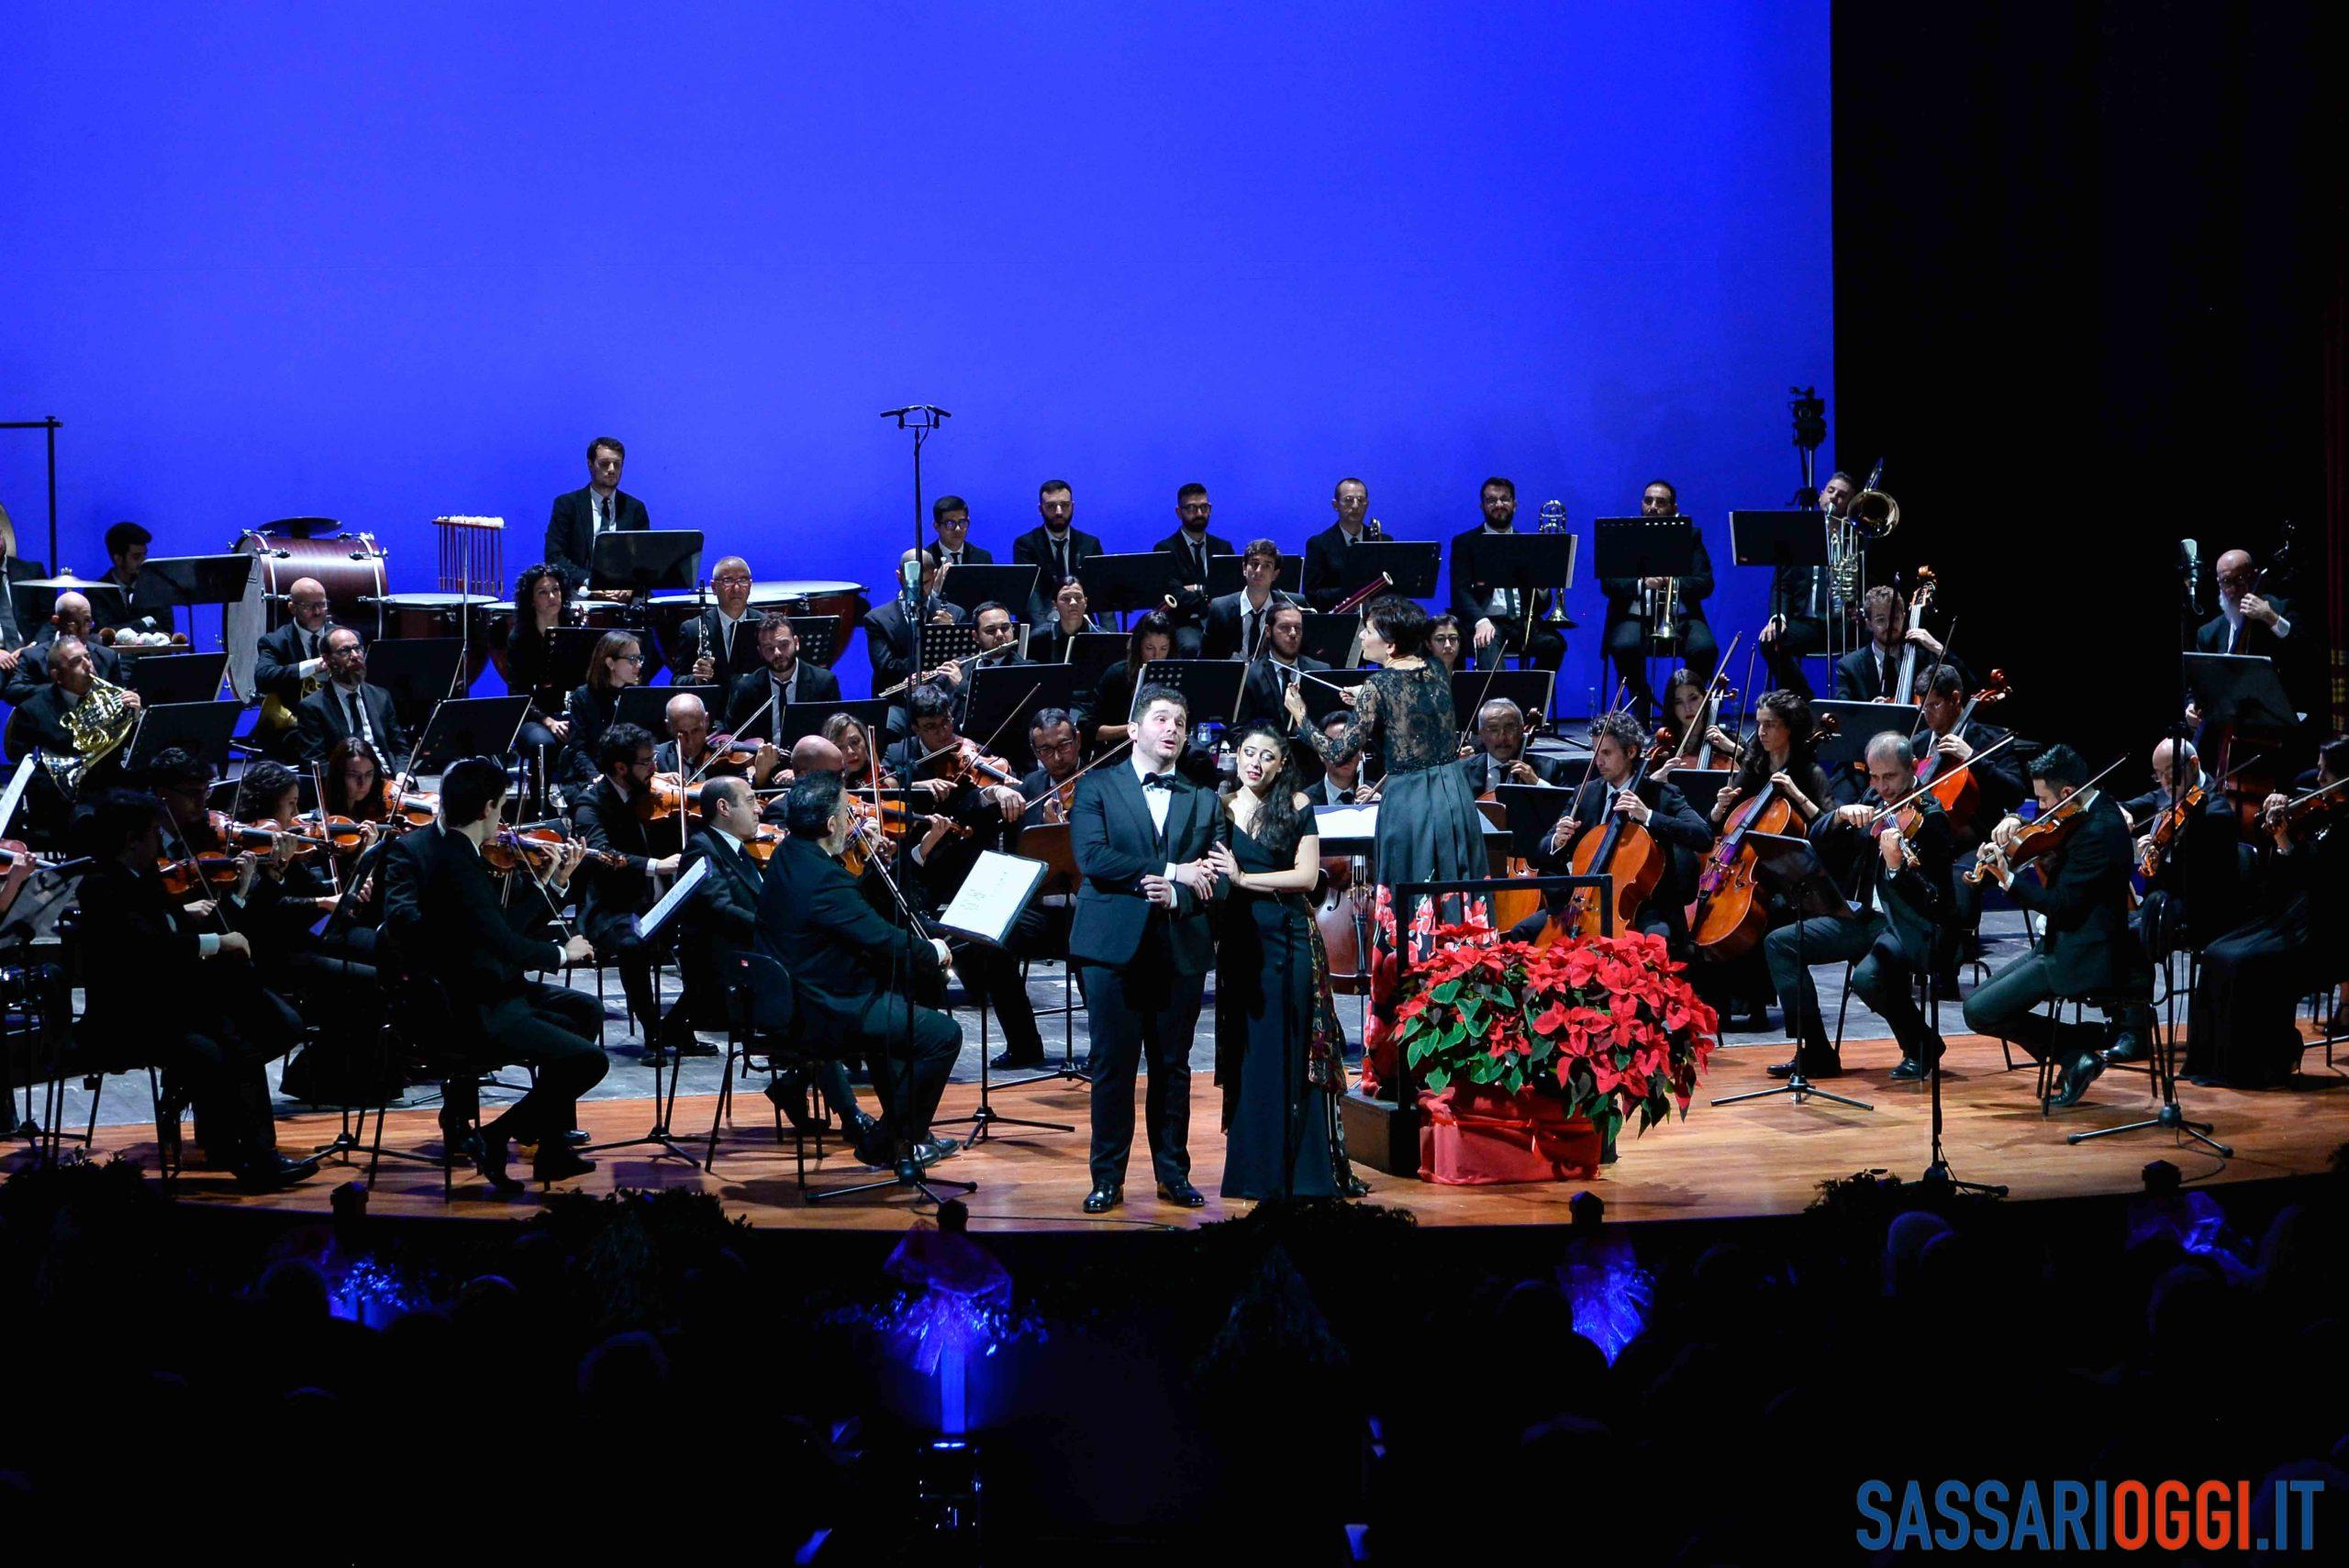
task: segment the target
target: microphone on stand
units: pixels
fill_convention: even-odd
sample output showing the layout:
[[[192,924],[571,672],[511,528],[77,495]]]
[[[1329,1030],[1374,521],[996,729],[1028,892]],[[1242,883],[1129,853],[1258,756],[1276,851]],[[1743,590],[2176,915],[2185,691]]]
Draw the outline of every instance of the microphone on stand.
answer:
[[[2185,577],[2185,587],[2188,605],[2198,615],[2203,612],[2203,604],[2199,562],[2199,542],[2191,538],[2180,540],[2181,563]]]

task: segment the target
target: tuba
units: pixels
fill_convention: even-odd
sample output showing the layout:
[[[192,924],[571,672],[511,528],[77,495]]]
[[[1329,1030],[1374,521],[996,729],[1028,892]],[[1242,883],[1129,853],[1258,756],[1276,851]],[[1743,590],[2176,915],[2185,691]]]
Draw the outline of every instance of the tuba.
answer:
[[[123,689],[94,675],[90,688],[79,704],[62,715],[61,721],[73,743],[71,756],[53,758],[44,754],[42,760],[56,783],[69,799],[75,798],[89,772],[122,747],[136,727],[139,713],[123,701]]]

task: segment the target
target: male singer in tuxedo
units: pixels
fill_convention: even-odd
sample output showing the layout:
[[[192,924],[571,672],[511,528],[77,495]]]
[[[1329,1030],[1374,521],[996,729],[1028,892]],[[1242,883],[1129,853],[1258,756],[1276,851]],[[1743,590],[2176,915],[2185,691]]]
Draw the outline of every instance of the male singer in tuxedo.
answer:
[[[1174,622],[1174,657],[1186,659],[1201,657],[1202,626],[1209,601],[1208,590],[1208,561],[1210,556],[1234,553],[1230,542],[1208,532],[1213,507],[1205,485],[1193,483],[1183,485],[1177,495],[1178,530],[1154,544],[1153,550],[1171,558],[1166,595],[1174,601],[1169,612]]]
[[[1304,598],[1314,610],[1326,613],[1349,595],[1360,589],[1372,573],[1346,567],[1346,555],[1351,546],[1367,539],[1377,540],[1385,537],[1366,521],[1367,490],[1364,481],[1351,477],[1339,481],[1331,502],[1338,520],[1308,539],[1306,551],[1301,585]]]
[[[553,503],[544,543],[544,561],[562,574],[567,592],[574,595],[586,581],[595,540],[606,532],[649,530],[649,517],[642,500],[618,490],[626,450],[617,439],[601,436],[591,442],[587,454],[591,483],[584,488],[558,495]]]
[[[1188,1178],[1189,1053],[1214,945],[1207,908],[1219,885],[1205,860],[1222,817],[1217,795],[1183,779],[1174,769],[1188,739],[1187,702],[1177,691],[1152,684],[1139,693],[1131,757],[1079,779],[1071,813],[1071,846],[1081,878],[1069,945],[1087,1004],[1093,1061],[1091,1178],[1084,1212],[1099,1215],[1119,1205],[1132,1136],[1134,1073],[1141,1055],[1148,1053],[1147,1133],[1161,1197],[1194,1208],[1206,1202]]]
[[[1042,520],[1040,526],[1016,538],[1010,554],[1014,563],[1035,565],[1040,573],[1027,618],[1030,625],[1041,628],[1053,620],[1056,592],[1070,578],[1081,575],[1085,561],[1104,552],[1098,538],[1073,528],[1073,493],[1066,480],[1046,480],[1040,488],[1038,508]]]
[[[1200,656],[1210,659],[1252,659],[1261,654],[1267,641],[1269,612],[1279,606],[1296,602],[1275,587],[1282,562],[1278,543],[1266,538],[1251,540],[1241,553],[1242,588],[1236,593],[1213,598],[1208,606]]]
[[[328,632],[323,643],[329,681],[301,702],[297,714],[303,762],[323,763],[336,742],[355,736],[371,743],[386,768],[397,773],[406,766],[410,745],[397,717],[390,693],[365,683],[366,653],[356,630],[339,626]]]
[[[1468,628],[1475,669],[1492,669],[1507,656],[1520,656],[1535,668],[1556,671],[1563,661],[1564,640],[1559,628],[1543,618],[1549,590],[1501,580],[1498,568],[1488,568],[1482,541],[1488,537],[1512,535],[1517,499],[1513,481],[1496,475],[1484,482],[1478,498],[1485,523],[1453,538],[1450,549],[1451,612],[1462,627]]]

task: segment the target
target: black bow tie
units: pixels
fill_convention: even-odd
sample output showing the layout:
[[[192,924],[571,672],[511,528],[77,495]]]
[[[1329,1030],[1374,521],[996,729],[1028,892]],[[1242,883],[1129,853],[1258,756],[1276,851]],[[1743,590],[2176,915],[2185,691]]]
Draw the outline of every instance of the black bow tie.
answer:
[[[1141,784],[1144,790],[1156,789],[1171,791],[1174,786],[1175,775],[1172,773],[1145,773],[1141,778]]]

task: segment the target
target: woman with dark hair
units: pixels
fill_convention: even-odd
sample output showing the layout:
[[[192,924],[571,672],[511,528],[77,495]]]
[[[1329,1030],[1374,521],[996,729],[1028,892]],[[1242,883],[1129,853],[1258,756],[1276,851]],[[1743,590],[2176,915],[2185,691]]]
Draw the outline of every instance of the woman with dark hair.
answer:
[[[568,725],[561,715],[564,694],[551,668],[553,630],[563,624],[567,595],[562,574],[550,565],[533,564],[519,573],[515,592],[516,617],[508,637],[504,664],[509,694],[526,695],[531,700],[516,742],[525,748],[559,746],[567,740]]]
[[[313,931],[318,921],[342,903],[340,886],[330,869],[330,851],[317,847],[295,859],[297,840],[289,835],[298,825],[299,778],[291,768],[273,761],[259,759],[248,766],[239,781],[233,816],[241,823],[289,831],[258,860],[261,870],[236,921],[250,940],[254,964],[271,988],[300,995],[338,1049],[369,1040],[381,1020],[381,1006],[372,959],[373,931],[339,921],[322,937]],[[296,1073],[289,1094],[316,1099],[316,1083]]]
[[[1363,657],[1378,667],[1362,684],[1339,695],[1353,713],[1344,730],[1333,738],[1308,723],[1305,700],[1294,684],[1284,698],[1293,736],[1330,760],[1354,750],[1383,754],[1386,771],[1377,792],[1375,944],[1390,956],[1397,951],[1397,917],[1390,889],[1407,884],[1465,880],[1487,874],[1482,818],[1457,760],[1460,737],[1448,673],[1428,656],[1431,622],[1424,609],[1411,599],[1389,595],[1370,604],[1360,633]],[[1373,962],[1372,1025],[1365,1043],[1364,1090],[1395,1077],[1388,1043],[1393,1020],[1391,995],[1399,966],[1392,962]],[[1433,915],[1439,925],[1459,917],[1457,902],[1448,898]],[[1399,917],[1408,926],[1417,910]]]
[[[1130,632],[1128,658],[1106,672],[1086,720],[1093,722],[1096,747],[1110,747],[1129,740],[1130,709],[1142,669],[1151,662],[1173,658],[1176,629],[1173,617],[1163,610],[1152,610],[1137,617]]]
[[[383,768],[380,757],[369,742],[354,735],[334,743],[320,767],[326,815],[345,817],[362,823],[382,823],[391,816],[390,786],[392,780]]]
[[[1309,901],[1320,870],[1314,809],[1302,791],[1289,744],[1266,726],[1253,726],[1239,739],[1236,787],[1224,799],[1225,828],[1208,857],[1229,890],[1217,907],[1216,1080],[1222,1088],[1227,1146],[1221,1195],[1254,1199],[1329,1196],[1358,1190],[1344,1160],[1341,1136],[1333,1137],[1336,1107],[1344,1091],[1344,1039],[1327,981],[1328,965]]]
[[[873,787],[874,761],[870,736],[863,723],[852,714],[836,713],[826,719],[821,731],[823,739],[832,743],[841,753],[844,762],[840,772],[843,789],[851,791]],[[884,771],[877,782],[882,788],[898,787],[895,776]]]
[[[1788,832],[1806,835],[1812,821],[1831,806],[1828,780],[1814,756],[1810,699],[1789,689],[1765,694],[1756,703],[1754,733],[1742,737],[1742,758],[1733,777],[1718,792],[1709,817],[1717,836],[1737,805],[1774,783],[1795,813]],[[1759,946],[1751,952],[1725,962],[1701,962],[1692,967],[1688,977],[1701,997],[1717,1009],[1723,1029],[1765,1029],[1775,992]],[[1791,917],[1774,906],[1769,917],[1773,929]]]
[[[635,635],[617,630],[604,633],[590,658],[586,681],[571,694],[566,708],[569,729],[568,743],[562,757],[560,777],[566,785],[589,786],[602,774],[596,760],[602,735],[613,721],[620,691],[641,683],[645,659]]]
[[[1458,617],[1447,613],[1433,617],[1431,626],[1430,649],[1435,662],[1441,665],[1448,673],[1457,672],[1463,664],[1463,635]]]

